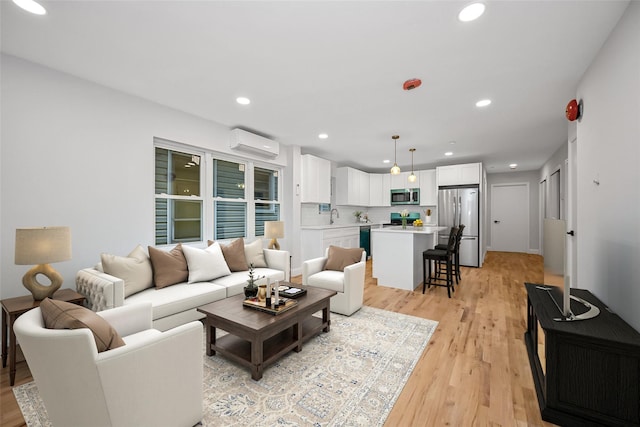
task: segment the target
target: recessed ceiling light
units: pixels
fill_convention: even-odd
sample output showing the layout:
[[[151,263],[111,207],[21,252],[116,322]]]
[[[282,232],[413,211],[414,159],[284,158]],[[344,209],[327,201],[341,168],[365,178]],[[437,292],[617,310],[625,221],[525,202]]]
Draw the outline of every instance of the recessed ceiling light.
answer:
[[[482,3],[474,3],[467,6],[461,10],[458,16],[458,19],[463,22],[469,22],[474,20],[480,17],[484,13],[485,9],[485,5]]]
[[[320,133],[318,136],[319,139],[326,139],[328,138],[328,134],[324,133]]]
[[[31,13],[39,15],[44,15],[47,13],[44,7],[38,3],[33,0],[13,0],[14,3],[23,9]]]
[[[249,98],[243,97],[239,97],[235,99],[238,104],[245,105],[249,105],[251,102]]]
[[[445,152],[444,155],[447,156],[452,156],[453,154],[453,152],[452,152],[448,151],[450,152]]]
[[[513,163],[509,165],[510,169],[516,169],[518,165],[515,163]]]
[[[388,164],[386,163],[390,163],[390,160],[386,159],[382,161],[384,162],[382,163]]]
[[[491,104],[492,101],[489,99],[485,99],[483,100],[477,101],[475,105],[478,107],[485,107]]]

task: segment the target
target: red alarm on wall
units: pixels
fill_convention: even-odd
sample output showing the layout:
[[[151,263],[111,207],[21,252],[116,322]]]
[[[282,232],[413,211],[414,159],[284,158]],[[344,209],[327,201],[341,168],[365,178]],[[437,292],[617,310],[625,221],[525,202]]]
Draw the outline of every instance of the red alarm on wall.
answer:
[[[403,87],[404,90],[412,90],[418,87],[422,84],[421,80],[417,78],[413,78],[408,80],[404,82]]]
[[[565,113],[568,120],[571,121],[575,121],[580,115],[580,111],[579,105],[576,99],[572,99],[567,105]]]

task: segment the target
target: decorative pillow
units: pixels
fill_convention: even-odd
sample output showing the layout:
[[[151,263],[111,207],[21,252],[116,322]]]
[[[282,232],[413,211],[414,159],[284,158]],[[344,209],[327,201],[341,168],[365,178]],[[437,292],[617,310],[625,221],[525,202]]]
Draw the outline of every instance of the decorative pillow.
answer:
[[[324,270],[344,271],[344,268],[360,261],[362,257],[363,248],[343,248],[335,246],[329,246],[328,257]]]
[[[267,268],[268,266],[265,259],[263,250],[262,239],[255,239],[252,243],[244,245],[244,248],[246,259],[247,264],[252,264],[256,268],[262,267],[263,268]]]
[[[126,345],[125,343],[114,328],[104,319],[92,311],[84,307],[72,303],[46,298],[39,304],[46,329],[75,329],[86,328],[90,329],[94,337],[98,352],[102,352]]]
[[[188,283],[202,282],[212,280],[216,278],[232,274],[226,262],[219,243],[215,242],[205,249],[201,249],[188,246],[183,246],[183,250],[188,266],[189,273],[188,278]]]
[[[186,259],[183,253],[182,246],[179,242],[172,250],[168,252],[149,246],[148,248],[153,270],[153,276],[155,285],[158,289],[187,281],[189,273]]]
[[[118,256],[104,253],[100,255],[104,272],[124,280],[124,294],[125,298],[133,294],[149,288],[153,287],[153,273],[151,263],[142,246],[138,245],[127,257]]]
[[[244,271],[249,270],[244,249],[244,242],[243,238],[239,238],[226,245],[221,245],[221,249],[224,256],[226,262],[231,272]]]

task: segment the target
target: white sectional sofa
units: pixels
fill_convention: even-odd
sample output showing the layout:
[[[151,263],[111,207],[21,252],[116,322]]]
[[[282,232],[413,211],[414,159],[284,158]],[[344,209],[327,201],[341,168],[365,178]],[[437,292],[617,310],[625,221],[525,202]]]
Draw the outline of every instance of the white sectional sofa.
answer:
[[[203,305],[242,293],[249,277],[249,271],[226,271],[209,280],[205,280],[206,274],[202,275],[202,270],[194,271],[196,264],[189,256],[195,252],[198,256],[210,256],[210,254],[202,255],[205,250],[182,247],[186,259],[193,262],[189,264],[189,280],[161,287],[147,283],[142,286],[132,283],[140,279],[131,273],[132,269],[142,270],[149,263],[152,274],[157,273],[151,264],[151,260],[142,247],[138,246],[128,257],[115,257],[111,255],[101,254],[102,262],[94,267],[80,270],[76,276],[76,290],[86,297],[86,306],[95,312],[140,302],[151,302],[152,308],[153,328],[163,331],[205,317],[195,309]],[[253,260],[260,266],[254,268],[255,277],[264,277],[272,281],[289,280],[290,257],[288,251],[265,249],[261,247],[262,242],[245,245],[247,265]],[[110,262],[108,257],[117,258],[119,262],[128,263],[122,271],[121,277],[106,273],[110,269],[105,268]],[[256,261],[256,250],[264,257]],[[227,257],[229,265],[238,264]],[[142,289],[130,290],[132,285]],[[207,262],[204,268],[209,268],[212,264]],[[172,248],[160,249],[169,252]],[[157,249],[149,248],[149,252]],[[221,267],[223,271],[227,265]],[[153,279],[158,279],[156,274]]]

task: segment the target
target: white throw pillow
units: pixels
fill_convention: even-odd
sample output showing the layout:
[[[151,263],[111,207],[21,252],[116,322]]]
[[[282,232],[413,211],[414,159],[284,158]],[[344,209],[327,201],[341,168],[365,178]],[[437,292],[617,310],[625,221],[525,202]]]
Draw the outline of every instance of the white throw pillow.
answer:
[[[264,255],[263,247],[261,239],[256,239],[251,243],[244,246],[245,250],[245,254],[246,260],[249,265],[253,264],[254,268],[262,267],[263,268],[268,268]]]
[[[188,282],[191,283],[208,281],[213,279],[231,274],[230,270],[226,262],[219,243],[215,242],[205,249],[201,249],[183,245],[182,247],[187,263],[189,271],[189,275]]]
[[[124,280],[124,294],[125,298],[136,293],[149,288],[153,286],[153,273],[150,260],[144,249],[140,244],[126,257],[103,253],[101,256],[102,267],[105,273]]]

